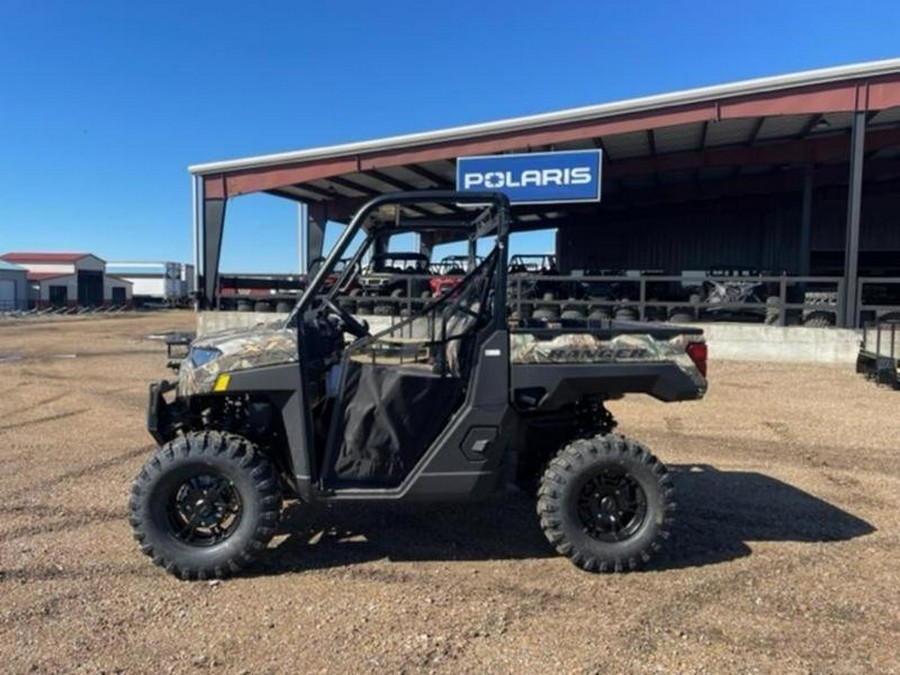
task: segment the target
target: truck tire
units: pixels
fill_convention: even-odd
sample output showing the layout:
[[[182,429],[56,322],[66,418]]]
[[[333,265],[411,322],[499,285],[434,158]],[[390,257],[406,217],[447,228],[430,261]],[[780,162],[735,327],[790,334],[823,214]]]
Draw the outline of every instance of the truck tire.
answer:
[[[676,307],[670,312],[668,320],[672,323],[683,324],[692,323],[694,320],[693,310],[688,307]]]
[[[531,318],[538,320],[542,320],[550,322],[558,321],[560,317],[557,308],[553,306],[540,306],[532,312]]]
[[[595,305],[590,307],[589,319],[596,321],[602,320],[611,318],[610,317],[609,309],[604,306],[597,306]]]
[[[193,432],[177,438],[162,446],[141,470],[133,485],[129,503],[130,523],[143,552],[172,574],[186,580],[226,577],[240,570],[254,560],[274,535],[280,519],[282,500],[278,478],[271,463],[245,438],[233,434],[216,432]]]
[[[835,316],[830,312],[817,310],[811,312],[805,317],[803,319],[803,326],[810,327],[833,327],[835,324]]]
[[[632,570],[649,560],[667,536],[675,507],[673,486],[667,470],[645,447],[616,433],[575,441],[561,450],[549,464],[542,478],[538,494],[537,511],[544,534],[558,552],[570,558],[573,564],[590,572],[618,572]]]
[[[627,306],[622,306],[615,310],[614,318],[618,320],[637,321],[638,315],[634,308]]]
[[[581,305],[577,304],[567,304],[562,306],[562,310],[560,316],[561,319],[572,320],[580,320],[585,318],[586,316],[585,308]]]

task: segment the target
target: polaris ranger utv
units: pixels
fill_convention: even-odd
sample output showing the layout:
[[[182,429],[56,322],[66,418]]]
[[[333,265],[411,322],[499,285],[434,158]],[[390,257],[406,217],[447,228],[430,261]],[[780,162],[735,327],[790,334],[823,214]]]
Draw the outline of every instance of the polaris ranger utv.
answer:
[[[177,383],[160,382],[151,386],[147,428],[161,447],[144,465],[134,483],[128,508],[136,540],[156,564],[185,579],[222,578],[244,568],[264,549],[278,526],[284,497],[312,503],[339,500],[468,500],[485,497],[514,482],[536,493],[539,522],[551,544],[585,571],[620,571],[636,568],[656,551],[669,528],[674,508],[672,484],[663,465],[640,444],[614,432],[615,422],[603,403],[630,393],[645,393],[665,402],[698,399],[705,394],[706,347],[699,329],[605,320],[563,329],[541,322],[509,322],[506,305],[509,204],[503,194],[430,191],[376,197],[359,211],[314,276],[285,324],[196,338],[180,367]],[[377,239],[443,225],[435,220],[417,227],[415,219],[403,220],[403,205],[449,204],[467,220],[470,238],[492,240],[494,249],[451,290],[427,302],[417,314],[377,332],[341,307],[336,298],[353,284],[361,260]],[[351,245],[358,246],[335,284],[326,282]]]

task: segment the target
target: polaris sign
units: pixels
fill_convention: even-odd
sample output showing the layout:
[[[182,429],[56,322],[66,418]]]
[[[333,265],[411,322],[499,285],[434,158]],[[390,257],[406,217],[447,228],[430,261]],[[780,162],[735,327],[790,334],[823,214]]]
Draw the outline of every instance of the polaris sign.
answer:
[[[599,149],[574,151],[462,157],[457,160],[457,191],[498,191],[504,193],[512,203],[525,204],[536,204],[578,202],[594,202],[600,200],[602,154]]]

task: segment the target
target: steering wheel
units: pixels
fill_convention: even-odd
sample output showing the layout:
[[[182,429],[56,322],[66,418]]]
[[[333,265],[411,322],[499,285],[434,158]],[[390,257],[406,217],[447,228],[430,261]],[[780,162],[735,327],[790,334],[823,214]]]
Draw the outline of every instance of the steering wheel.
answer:
[[[360,322],[347,311],[339,306],[331,298],[325,297],[321,299],[323,306],[340,319],[343,324],[346,331],[358,338],[369,335],[369,328],[367,322]]]

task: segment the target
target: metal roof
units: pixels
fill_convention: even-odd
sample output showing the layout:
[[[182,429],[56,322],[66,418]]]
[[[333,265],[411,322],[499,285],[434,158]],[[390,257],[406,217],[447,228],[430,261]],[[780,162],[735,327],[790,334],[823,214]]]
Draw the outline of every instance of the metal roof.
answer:
[[[28,272],[27,277],[28,281],[39,282],[67,277],[75,278],[75,273],[67,272]]]
[[[7,261],[12,262],[19,262],[40,264],[49,263],[74,263],[86,257],[92,257],[103,260],[92,254],[86,253],[56,253],[34,252],[11,252],[0,256]]]
[[[124,285],[132,286],[134,285],[132,281],[123,277],[111,274],[105,274],[104,277],[108,280],[112,280],[116,282],[120,283]]]
[[[798,176],[785,178],[784,170],[817,165],[817,181],[846,181],[846,172],[838,168],[848,158],[850,129],[855,112],[866,112],[867,177],[889,177],[900,174],[900,58],[754,80],[442,130],[201,165],[191,167],[205,202],[262,192],[308,204],[310,215],[318,221],[346,220],[368,199],[388,192],[453,188],[458,156],[599,148],[604,152],[602,209],[792,189]],[[556,227],[560,219],[591,209],[584,205],[568,204],[555,208],[516,206],[516,229]],[[406,217],[453,218],[460,214],[450,205],[420,204],[403,208]]]
[[[274,166],[308,160],[339,157],[387,149],[395,149],[460,139],[606,118],[719,100],[729,99],[850,80],[900,74],[900,59],[885,60],[806,71],[792,74],[752,79],[744,81],[618,101],[496,121],[449,128],[421,133],[408,134],[367,141],[350,143],[189,166],[189,171],[196,175],[204,175],[230,172],[235,170]]]

